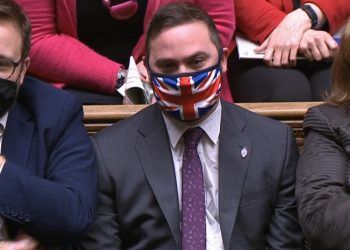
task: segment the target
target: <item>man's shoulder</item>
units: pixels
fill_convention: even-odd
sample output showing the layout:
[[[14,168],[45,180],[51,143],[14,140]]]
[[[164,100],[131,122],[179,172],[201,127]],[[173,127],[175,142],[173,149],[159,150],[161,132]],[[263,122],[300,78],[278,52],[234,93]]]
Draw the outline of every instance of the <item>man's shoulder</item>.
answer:
[[[234,121],[235,119],[239,119],[239,121],[249,128],[256,130],[268,130],[270,131],[276,129],[284,129],[289,128],[289,126],[277,120],[258,114],[255,113],[247,109],[241,107],[235,104],[227,103],[228,102],[223,102],[223,106],[225,111],[224,114],[229,117]]]
[[[20,98],[24,98],[35,102],[48,102],[53,105],[62,102],[67,99],[76,99],[77,104],[78,103],[77,99],[71,94],[65,91],[56,88],[47,83],[40,80],[36,78],[30,76],[26,76],[22,85],[20,88]]]
[[[32,115],[36,123],[49,124],[53,123],[53,124],[59,120],[64,120],[65,115],[68,117],[76,115],[81,109],[81,103],[71,94],[59,89],[54,88],[47,83],[41,81],[33,77],[25,77],[24,81],[20,88],[19,96],[16,102],[17,109],[24,110]]]
[[[326,103],[310,108],[305,115],[303,125],[304,131],[306,134],[311,130],[317,131],[328,135],[340,131],[347,131],[350,124],[350,105],[346,104],[339,106],[331,104]]]
[[[81,106],[81,103],[71,94],[65,91],[55,88],[47,83],[43,82],[37,78],[26,76],[23,83],[20,88],[19,97],[19,101],[29,107],[31,111],[39,110],[42,112],[49,111],[47,112],[52,112],[56,109],[60,109],[64,106],[66,102],[70,102],[70,106]]]
[[[145,108],[134,115],[126,119],[119,121],[112,125],[95,134],[92,138],[97,151],[106,156],[115,155],[129,154],[139,143],[139,139],[143,138],[146,134],[154,132],[157,129],[159,129],[163,122],[160,112],[155,104],[150,106]],[[164,136],[168,136],[165,133]]]
[[[111,126],[106,128],[99,132],[94,136],[98,141],[109,140],[115,137],[125,137],[131,139],[137,132],[140,127],[142,127],[162,122],[160,112],[155,105],[150,105],[132,116],[123,120],[117,122]]]
[[[226,126],[227,128],[227,124],[239,129],[243,134],[255,141],[255,146],[258,147],[265,148],[265,145],[269,145],[270,151],[283,149],[289,143],[294,140],[292,128],[288,125],[276,120],[260,115],[231,103],[227,105],[223,104],[223,119],[225,119]]]

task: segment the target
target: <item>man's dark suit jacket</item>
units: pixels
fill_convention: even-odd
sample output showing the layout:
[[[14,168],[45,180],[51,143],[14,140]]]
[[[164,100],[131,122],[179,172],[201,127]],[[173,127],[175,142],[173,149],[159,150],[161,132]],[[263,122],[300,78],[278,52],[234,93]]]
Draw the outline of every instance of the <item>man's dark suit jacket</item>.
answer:
[[[95,156],[93,148],[82,122],[83,113],[80,105],[74,97],[69,94],[40,82],[34,78],[27,77],[21,87],[17,102],[10,110],[2,143],[2,153],[6,158],[6,162],[0,176],[0,215],[4,217],[13,234],[20,229],[36,238],[41,242],[49,244],[65,244],[76,240],[83,235],[88,225],[92,220],[94,213],[96,199],[97,181],[95,166]]]
[[[305,134],[306,135],[304,149],[298,165],[296,191],[301,224],[304,231],[306,240],[311,244],[312,249],[319,250],[329,249],[346,250],[350,249],[350,167],[349,163],[350,157],[350,104],[339,107],[334,105],[323,104],[309,110],[305,116],[303,125]]]
[[[180,249],[181,244],[180,219],[176,182],[168,135],[161,112],[156,105],[152,105],[129,119],[118,123],[100,133],[94,138],[97,154],[99,170],[99,202],[96,219],[89,231],[88,236],[82,244],[85,249],[163,249],[167,250]],[[221,130],[219,138],[219,209],[221,231],[225,249],[243,250],[256,249],[303,249],[303,237],[298,221],[294,192],[295,184],[295,172],[298,155],[291,129],[286,125],[255,114],[231,104],[222,102],[222,113]],[[245,157],[240,153],[245,146],[249,152]]]

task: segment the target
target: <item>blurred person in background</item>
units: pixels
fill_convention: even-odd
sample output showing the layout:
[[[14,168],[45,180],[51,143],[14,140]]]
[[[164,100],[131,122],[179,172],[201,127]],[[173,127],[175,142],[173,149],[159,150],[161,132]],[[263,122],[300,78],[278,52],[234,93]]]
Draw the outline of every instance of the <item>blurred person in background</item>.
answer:
[[[298,165],[297,172],[296,194],[298,203],[298,208],[300,220],[306,239],[310,244],[312,249],[323,250],[330,249],[335,250],[346,249],[350,249],[350,218],[349,214],[350,204],[350,167],[349,163],[350,151],[350,33],[350,22],[348,22],[345,29],[341,42],[339,51],[336,55],[333,67],[332,76],[332,84],[330,92],[326,99],[326,103],[312,108],[308,111],[304,119],[305,145]]]
[[[333,57],[339,46],[332,35],[340,29],[350,15],[350,0],[337,0],[333,1],[321,0],[235,0],[235,5],[237,20],[237,30],[245,35],[252,41],[261,45],[256,49],[256,53],[264,53],[263,60],[239,60],[236,52],[231,55],[229,65],[230,83],[234,99],[239,102],[288,101],[320,101],[331,82],[331,68]],[[306,59],[297,59],[298,55]]]
[[[32,77],[24,77],[30,63],[29,55],[31,30],[29,21],[18,5],[12,0],[0,0],[0,152],[0,249],[13,250],[27,250],[35,249],[39,246],[50,246],[65,247],[80,239],[93,219],[95,209],[97,182],[95,167],[95,155],[89,138],[82,122],[83,115],[81,104],[70,94],[52,87]]]
[[[78,95],[84,103],[122,103],[122,96],[116,92],[116,88],[123,84],[126,73],[125,68],[128,64],[130,55],[133,55],[138,66],[143,81],[148,82],[148,76],[142,61],[144,50],[145,31],[152,16],[162,5],[172,2],[181,2],[181,0],[149,0],[145,1],[129,0],[16,0],[24,9],[29,17],[32,24],[33,30],[31,57],[31,65],[29,73],[65,89]],[[233,2],[224,0],[188,0],[208,13],[214,20],[219,31],[223,46],[228,46],[235,29]],[[228,83],[225,80],[223,88],[223,98],[231,102],[232,100]]]

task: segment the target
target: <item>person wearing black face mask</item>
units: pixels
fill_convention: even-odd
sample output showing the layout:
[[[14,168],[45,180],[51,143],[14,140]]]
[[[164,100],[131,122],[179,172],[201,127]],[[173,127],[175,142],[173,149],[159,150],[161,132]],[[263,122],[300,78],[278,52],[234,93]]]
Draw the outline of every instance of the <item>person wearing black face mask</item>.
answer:
[[[220,99],[222,76],[227,70],[228,48],[222,48],[214,22],[208,15],[191,4],[178,3],[164,6],[154,16],[147,31],[145,64],[147,66],[157,103],[143,110],[130,119],[119,123],[101,132],[93,138],[98,160],[99,180],[100,185],[96,219],[90,228],[87,236],[80,245],[85,249],[167,249],[225,250],[238,249],[250,250],[271,249],[303,249],[303,236],[298,220],[294,193],[295,171],[298,155],[291,128],[276,121],[259,116]]]
[[[18,5],[12,0],[0,0],[0,152],[0,249],[35,249],[42,246],[67,247],[82,236],[92,219],[94,212],[96,186],[95,167],[95,157],[93,149],[82,122],[82,113],[81,104],[71,95],[25,75],[30,63],[29,53],[31,29],[29,21]]]
[[[15,101],[17,96],[19,85],[17,82],[10,81],[6,79],[1,79],[0,77],[0,116],[2,117],[8,110]]]

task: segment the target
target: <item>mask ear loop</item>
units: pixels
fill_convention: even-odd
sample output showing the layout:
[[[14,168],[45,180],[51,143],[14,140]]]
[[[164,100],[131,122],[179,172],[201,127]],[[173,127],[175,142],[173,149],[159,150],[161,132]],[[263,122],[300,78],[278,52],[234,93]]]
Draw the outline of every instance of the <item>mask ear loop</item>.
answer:
[[[23,55],[20,61],[20,63],[21,65],[19,74],[16,80],[17,87],[16,96],[16,100],[14,102],[17,100],[20,87],[19,79],[20,79],[22,72],[24,64],[23,65],[24,60],[23,59]]]
[[[111,2],[111,0],[102,0],[103,5],[109,10],[110,15],[114,18],[118,20],[124,20],[128,19],[133,16],[137,12],[138,8],[138,4],[137,0],[130,0],[114,5]]]

